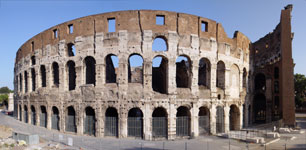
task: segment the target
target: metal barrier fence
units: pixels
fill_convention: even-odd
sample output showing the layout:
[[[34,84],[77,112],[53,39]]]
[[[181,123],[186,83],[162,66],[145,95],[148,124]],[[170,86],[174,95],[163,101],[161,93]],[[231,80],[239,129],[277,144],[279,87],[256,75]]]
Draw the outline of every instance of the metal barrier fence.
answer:
[[[76,131],[75,116],[73,115],[70,115],[66,116],[66,131],[71,132],[76,132]]]
[[[40,116],[40,126],[43,127],[47,127],[47,114],[45,113],[41,113]]]
[[[199,125],[199,135],[205,135],[210,133],[210,123],[209,116],[200,116],[198,117],[199,121],[198,119]]]
[[[113,136],[117,137],[118,135],[118,118],[116,117],[105,117],[105,130],[104,132],[105,136]]]
[[[52,129],[59,130],[59,115],[57,114],[52,114],[51,118],[52,120],[52,125],[51,123]]]
[[[95,130],[96,132],[95,127],[95,116],[89,116],[87,115],[84,120],[84,133],[90,135],[95,135]]]
[[[143,118],[141,117],[128,117],[128,136],[139,138],[142,138],[143,136]]]
[[[153,138],[167,138],[168,126],[167,117],[153,117],[152,120],[152,134]]]
[[[190,117],[186,116],[180,116],[182,117],[177,117],[176,120],[176,136],[190,136]]]

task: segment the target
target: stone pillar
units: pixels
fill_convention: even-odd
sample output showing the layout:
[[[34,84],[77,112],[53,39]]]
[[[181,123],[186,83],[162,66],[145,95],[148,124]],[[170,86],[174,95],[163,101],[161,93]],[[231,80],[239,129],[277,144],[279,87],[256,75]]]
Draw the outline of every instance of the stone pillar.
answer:
[[[68,91],[68,76],[66,70],[67,70],[66,65],[68,64],[63,64],[59,63],[59,91]]]
[[[39,107],[37,107],[36,114],[35,118],[36,116],[36,126],[40,126],[40,120],[41,108]]]
[[[194,96],[198,95],[198,88],[199,90],[198,85],[198,76],[199,60],[197,59],[193,59],[192,64],[192,76],[193,74],[191,81],[191,91]]]
[[[168,119],[168,140],[172,140],[176,138],[176,115],[177,111],[174,104],[170,102],[169,112]],[[171,99],[170,100],[171,102]]]
[[[152,127],[151,119],[152,119],[151,115],[152,117],[151,113],[152,111],[150,109],[150,103],[146,103],[144,107],[145,107],[144,116],[143,120],[144,120],[143,126],[144,138],[146,140],[152,140],[152,130],[151,125]]]
[[[128,129],[127,122],[127,113],[126,115],[122,114],[120,114],[119,118],[122,118],[120,119],[119,120],[119,125],[120,129],[119,132],[120,130],[119,134],[119,138],[126,138],[128,135],[127,127]]]
[[[177,33],[169,31],[168,44],[168,53],[171,54],[173,54],[168,57],[168,88],[167,90],[170,95],[175,94],[176,90],[176,60],[177,46],[179,41],[179,37]]]
[[[77,135],[83,135],[84,131],[83,133],[84,129],[84,123],[83,123],[85,115],[84,110],[80,110],[81,107],[79,106],[76,108],[75,109],[76,113],[77,111],[76,116],[76,121],[77,131]]]
[[[199,125],[198,118],[199,110],[197,105],[193,105],[192,112],[192,116],[191,121],[192,125],[193,129],[192,127],[192,132],[194,137],[198,137],[199,135]]]
[[[210,109],[210,130],[211,134],[216,134],[216,105],[214,104],[213,103]]]
[[[47,110],[46,109],[47,113],[47,129],[49,129],[50,131],[52,123],[51,121],[52,121],[51,115],[52,109],[50,106],[46,108]]]
[[[239,114],[240,112],[239,116],[240,118],[239,121],[240,119],[239,125],[239,129],[242,129],[243,125],[243,107],[244,106],[240,105],[239,105],[238,109],[239,107]]]
[[[32,109],[28,108],[28,124],[32,124],[32,118],[31,120],[32,116],[32,111],[29,111]]]
[[[225,99],[231,98],[230,97],[230,93],[231,95],[230,91],[231,93],[230,82],[230,76],[231,72],[230,68],[227,67],[225,63],[225,68],[226,66],[225,71]]]
[[[224,123],[225,127],[224,125],[225,129],[224,127],[225,131],[224,129],[225,133],[228,133],[229,132],[230,122],[230,108],[227,104],[224,108]]]
[[[216,80],[217,64],[216,64],[212,62],[211,61],[211,66],[210,77],[210,81],[211,97],[213,98],[217,98],[217,94],[216,81]]]

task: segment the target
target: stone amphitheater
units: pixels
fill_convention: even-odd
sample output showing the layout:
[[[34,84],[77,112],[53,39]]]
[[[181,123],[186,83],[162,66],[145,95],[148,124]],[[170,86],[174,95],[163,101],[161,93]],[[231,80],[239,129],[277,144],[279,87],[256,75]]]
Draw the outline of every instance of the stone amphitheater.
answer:
[[[290,114],[294,102],[291,98],[285,101],[286,92],[290,94],[292,90],[284,90],[282,85],[292,86],[284,80],[290,78],[290,67],[293,71],[293,61],[289,62],[289,70],[285,68],[288,63],[287,57],[292,55],[282,55],[282,53],[291,53],[291,39],[288,42],[289,33],[291,38],[290,15],[293,6],[289,5],[282,11],[280,23],[273,32],[253,44],[242,32],[236,31],[233,38],[228,37],[221,24],[207,18],[181,13],[165,11],[145,10],[120,11],[89,16],[73,20],[57,25],[38,34],[24,43],[16,53],[14,84],[15,88],[14,99],[15,114],[18,119],[27,123],[63,132],[101,137],[134,138],[141,138],[146,140],[159,139],[173,139],[199,136],[209,134],[225,133],[231,130],[237,130],[255,123],[267,123],[281,119],[284,125],[294,125],[295,121]],[[278,88],[283,94],[278,95],[271,90],[275,88],[273,81],[279,79]],[[276,73],[270,70],[276,67],[280,77],[274,79]],[[274,96],[279,96],[279,102],[275,102]],[[284,44],[287,48],[290,43],[289,50],[285,51]]]

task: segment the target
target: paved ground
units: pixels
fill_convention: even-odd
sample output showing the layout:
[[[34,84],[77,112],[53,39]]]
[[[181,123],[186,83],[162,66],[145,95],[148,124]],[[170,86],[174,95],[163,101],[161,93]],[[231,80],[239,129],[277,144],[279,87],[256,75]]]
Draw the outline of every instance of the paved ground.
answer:
[[[186,140],[164,141],[147,141],[135,139],[126,139],[104,138],[98,138],[86,136],[79,136],[61,133],[57,131],[44,129],[46,128],[33,126],[19,121],[13,118],[0,113],[0,125],[5,125],[10,127],[17,131],[25,132],[33,134],[37,134],[41,137],[47,140],[58,142],[65,144],[68,142],[68,138],[72,138],[75,149],[79,149],[79,148],[91,150],[164,150],[162,149],[169,150],[225,150],[229,149],[234,150],[243,150],[247,149],[254,150],[262,150],[266,149],[273,150],[285,149],[285,145],[287,149],[300,149],[298,150],[306,149],[306,134],[292,135],[282,135],[282,138],[277,142],[270,144],[265,147],[258,144],[250,144],[243,142],[239,142],[239,141],[220,138],[213,136],[208,136],[190,140],[184,139]],[[306,129],[306,119],[301,118],[297,121],[299,126]],[[291,140],[288,140],[294,136],[298,138]],[[60,138],[62,135],[62,141]]]

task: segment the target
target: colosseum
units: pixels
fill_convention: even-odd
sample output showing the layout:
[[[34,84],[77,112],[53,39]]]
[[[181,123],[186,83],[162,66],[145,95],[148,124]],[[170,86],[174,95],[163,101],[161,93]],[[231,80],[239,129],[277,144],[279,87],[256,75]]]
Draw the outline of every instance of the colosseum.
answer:
[[[15,114],[20,121],[52,130],[68,133],[101,137],[134,138],[141,138],[146,140],[163,139],[173,139],[199,136],[209,134],[227,133],[231,130],[239,130],[247,126],[278,121],[284,126],[295,126],[294,112],[293,67],[292,50],[291,15],[292,5],[288,5],[281,12],[280,22],[273,31],[257,41],[253,43],[241,32],[236,31],[233,38],[228,37],[221,24],[209,19],[188,14],[165,11],[145,10],[120,11],[94,15],[73,20],[57,25],[38,34],[30,39],[22,45],[16,54],[14,73],[14,86],[15,90],[14,99]]]

